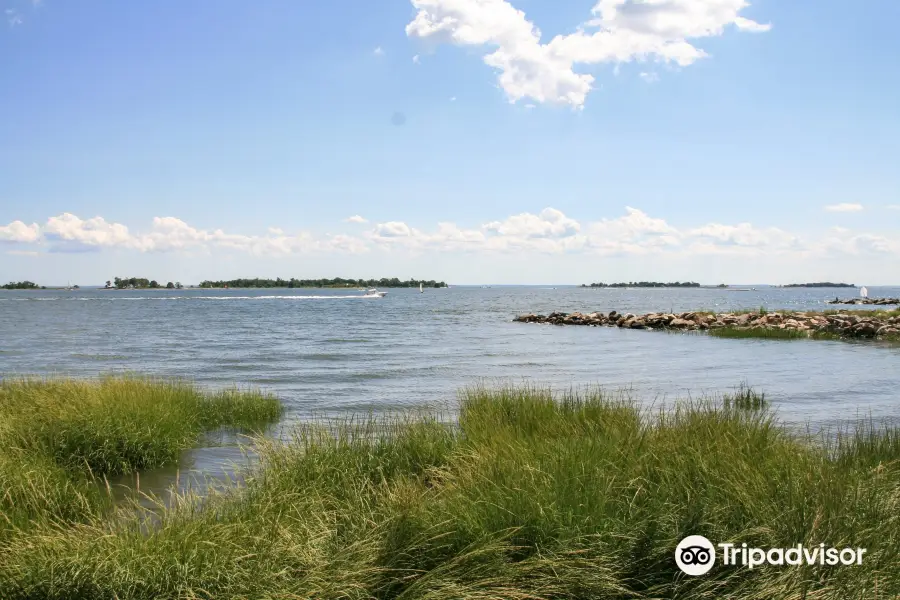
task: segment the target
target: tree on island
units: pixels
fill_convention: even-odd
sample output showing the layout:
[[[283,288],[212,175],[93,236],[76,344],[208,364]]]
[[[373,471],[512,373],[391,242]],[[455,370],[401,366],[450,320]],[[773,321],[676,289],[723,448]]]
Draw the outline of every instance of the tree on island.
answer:
[[[783,287],[788,288],[795,288],[799,287],[816,288],[850,288],[857,287],[853,284],[825,282],[815,282],[811,283],[806,283],[788,284]]]
[[[116,289],[127,289],[131,287],[135,289],[151,289],[160,288],[159,283],[155,280],[149,280],[145,278],[123,278],[115,277],[113,281],[115,285]]]
[[[175,285],[170,281],[166,284],[166,289],[175,289]]]
[[[395,288],[418,288],[420,284],[424,287],[433,288],[447,287],[446,283],[442,281],[411,279],[403,282],[398,278],[367,279],[345,279],[341,278],[329,279],[284,279],[280,278],[273,279],[239,279],[214,281],[206,280],[201,282],[199,288],[345,288],[368,287]]]
[[[640,281],[642,282],[616,283],[611,284],[601,283],[593,283],[589,285],[582,284],[582,287],[601,288],[656,288],[679,287],[700,287],[700,284],[695,282],[674,282],[670,283],[654,282]]]
[[[38,285],[33,282],[25,280],[27,281],[14,282],[10,282],[0,287],[7,290],[19,290],[42,289]]]

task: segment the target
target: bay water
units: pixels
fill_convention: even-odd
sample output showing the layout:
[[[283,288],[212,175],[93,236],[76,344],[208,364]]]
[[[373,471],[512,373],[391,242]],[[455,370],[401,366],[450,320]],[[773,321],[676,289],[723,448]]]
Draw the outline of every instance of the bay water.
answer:
[[[122,372],[185,378],[215,389],[233,385],[262,388],[276,394],[288,409],[280,430],[315,415],[393,411],[425,406],[452,406],[459,388],[475,384],[529,383],[561,389],[597,384],[612,391],[627,389],[632,397],[650,404],[729,391],[742,382],[766,393],[782,422],[817,429],[858,418],[900,418],[900,346],[871,342],[721,339],[699,334],[514,323],[514,316],[525,313],[616,311],[637,313],[700,310],[825,310],[829,299],[856,296],[856,289],[748,287],[749,291],[708,288],[584,288],[572,286],[454,286],[448,289],[390,289],[384,299],[363,298],[360,291],[331,289],[131,290],[78,290],[0,291],[0,376],[55,375],[83,377]],[[230,437],[185,454],[185,468],[211,472],[241,456]],[[870,297],[900,296],[900,288],[868,287]]]

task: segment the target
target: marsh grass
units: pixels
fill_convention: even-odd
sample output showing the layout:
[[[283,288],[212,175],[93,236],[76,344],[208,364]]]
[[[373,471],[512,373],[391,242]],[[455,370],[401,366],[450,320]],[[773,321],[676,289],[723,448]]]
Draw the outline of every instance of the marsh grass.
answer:
[[[292,443],[260,442],[261,470],[242,488],[215,494],[201,506],[189,496],[161,512],[160,523],[149,533],[141,530],[135,517],[98,517],[76,527],[44,527],[30,536],[12,538],[0,551],[0,586],[9,598],[369,598],[382,599],[811,598],[888,598],[900,593],[900,434],[886,425],[846,429],[833,441],[790,433],[779,425],[762,396],[743,385],[730,397],[683,403],[651,413],[622,396],[594,390],[556,395],[545,389],[528,387],[472,388],[462,392],[457,422],[446,424],[441,416],[372,418],[297,427]],[[706,577],[686,578],[677,569],[672,556],[677,543],[688,534],[764,547],[825,544],[868,548],[862,566],[740,569],[718,565]]]
[[[182,450],[193,446],[203,431],[226,426],[255,432],[279,417],[281,409],[277,399],[254,391],[228,390],[217,392],[205,392],[185,382],[157,380],[137,377],[108,377],[95,380],[46,379],[0,380],[0,540],[37,525],[58,525],[95,520],[111,510],[113,501],[106,477],[176,463]]]
[[[228,390],[211,393],[202,391],[188,383],[133,377],[108,377],[97,380],[6,380],[0,383],[0,416],[8,422],[5,437],[17,447],[50,457],[59,465],[70,470],[85,470],[97,475],[110,475],[175,463],[182,449],[192,446],[198,435],[204,431],[226,426],[244,429],[258,428],[278,418],[281,409],[277,399],[252,391]]]
[[[836,310],[826,310],[819,313],[806,313],[809,314],[814,314],[831,315],[844,314],[877,319],[886,319],[900,316],[900,308],[895,309],[880,309],[858,310],[850,310],[846,309]]]
[[[845,336],[829,331],[799,330],[756,327],[752,328],[728,326],[707,330],[710,336],[731,339],[793,340],[846,341],[851,341],[857,338]],[[878,341],[890,344],[900,343],[900,335],[886,335],[877,338]]]
[[[809,339],[811,335],[806,331],[802,331],[789,329],[763,328],[750,328],[731,326],[727,326],[708,330],[709,335],[715,337],[733,339],[752,339],[785,340]]]
[[[741,383],[732,393],[727,393],[722,395],[723,406],[727,409],[731,409],[757,411],[767,408],[769,405],[764,392],[757,391],[745,383]]]

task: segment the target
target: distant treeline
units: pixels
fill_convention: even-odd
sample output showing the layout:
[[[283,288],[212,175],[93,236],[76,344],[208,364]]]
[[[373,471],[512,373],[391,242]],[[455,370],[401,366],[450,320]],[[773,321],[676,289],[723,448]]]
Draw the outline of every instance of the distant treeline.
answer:
[[[812,288],[850,288],[857,287],[853,284],[827,282],[816,282],[810,283],[787,284],[782,287],[789,288],[807,287]]]
[[[131,288],[138,289],[159,289],[163,288],[170,289],[182,289],[183,285],[179,282],[167,282],[164,286],[155,280],[149,280],[145,278],[122,278],[116,277],[112,282],[106,281],[106,288],[127,289]]]
[[[589,285],[583,283],[581,287],[602,288],[655,288],[678,287],[700,287],[700,284],[695,282],[673,282],[669,283],[640,281],[642,282],[616,283],[609,284],[603,283],[593,283]]]
[[[284,279],[280,278],[274,279],[241,279],[217,281],[202,281],[199,288],[321,288],[332,287],[336,288],[353,287],[411,288],[418,287],[421,283],[424,287],[435,288],[447,287],[447,283],[431,280],[419,280],[411,279],[403,282],[397,278],[367,279],[345,279],[341,278],[329,279]]]
[[[12,290],[35,289],[41,289],[41,286],[39,286],[33,282],[29,281],[22,281],[20,282],[11,282],[2,286],[2,289]]]

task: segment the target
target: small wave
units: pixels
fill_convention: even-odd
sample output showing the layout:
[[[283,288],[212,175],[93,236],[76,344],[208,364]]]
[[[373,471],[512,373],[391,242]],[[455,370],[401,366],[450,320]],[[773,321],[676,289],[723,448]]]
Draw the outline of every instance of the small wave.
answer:
[[[100,361],[109,360],[114,360],[116,361],[129,359],[130,357],[123,355],[112,355],[94,354],[78,353],[74,353],[70,355],[72,358],[76,358],[90,360],[96,360]]]
[[[300,355],[301,360],[322,361],[333,361],[337,362],[342,361],[347,361],[353,356],[345,354],[317,353]]]

